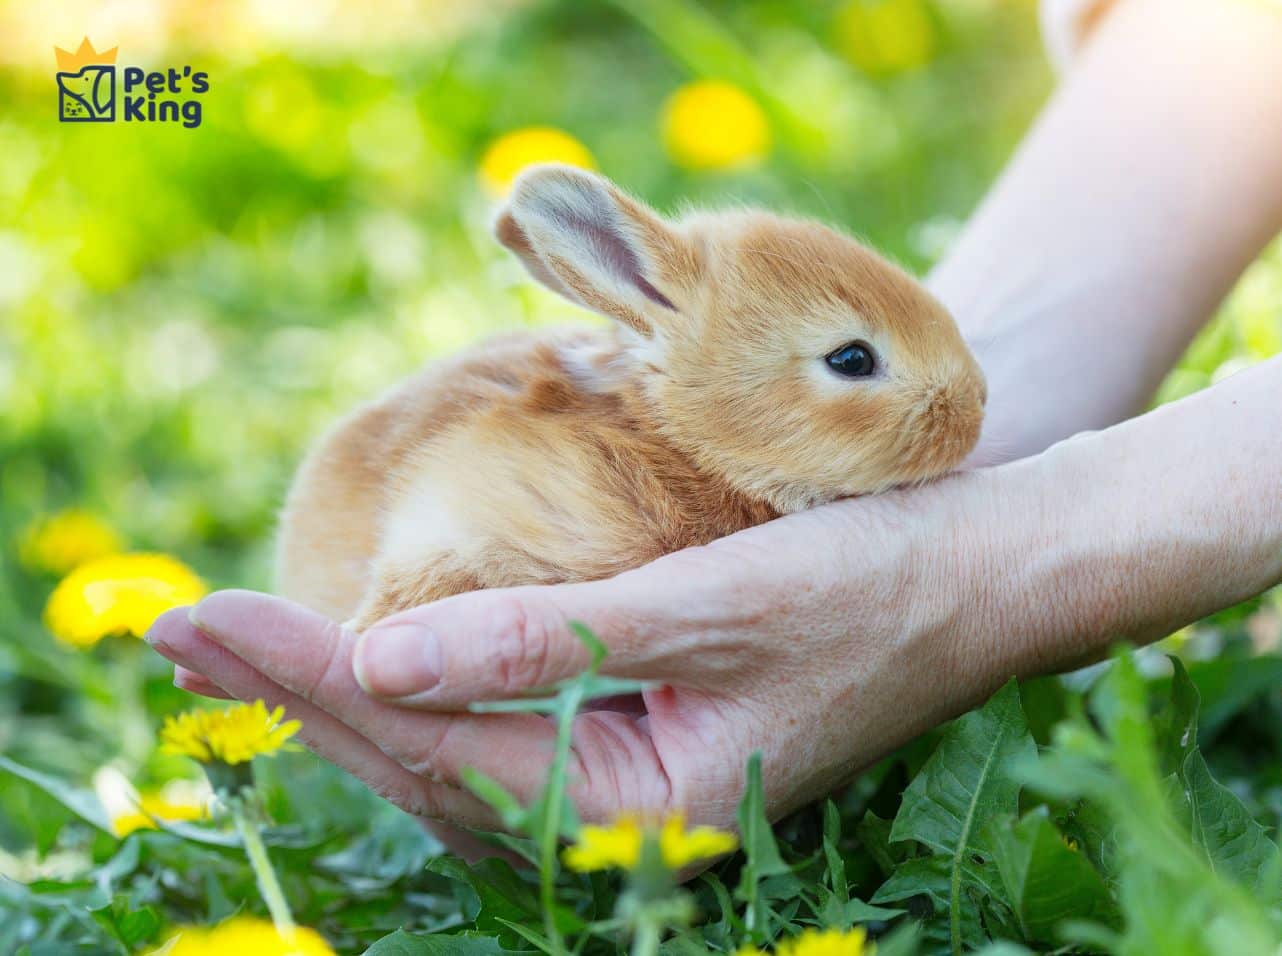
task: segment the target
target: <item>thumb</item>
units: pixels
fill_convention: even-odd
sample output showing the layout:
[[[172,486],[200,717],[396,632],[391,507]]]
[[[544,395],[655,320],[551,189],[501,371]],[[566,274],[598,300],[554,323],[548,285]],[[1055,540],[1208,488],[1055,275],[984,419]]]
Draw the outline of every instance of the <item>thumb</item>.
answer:
[[[475,591],[395,614],[370,627],[361,637],[352,655],[354,675],[367,694],[406,705],[434,709],[456,709],[478,700],[511,698],[578,674],[590,664],[590,652],[569,627],[572,620],[585,624],[610,650],[602,671],[618,675],[662,679],[665,675],[654,671],[661,634],[671,631],[665,610],[671,590],[655,579],[668,576],[654,565],[610,579],[583,583]]]

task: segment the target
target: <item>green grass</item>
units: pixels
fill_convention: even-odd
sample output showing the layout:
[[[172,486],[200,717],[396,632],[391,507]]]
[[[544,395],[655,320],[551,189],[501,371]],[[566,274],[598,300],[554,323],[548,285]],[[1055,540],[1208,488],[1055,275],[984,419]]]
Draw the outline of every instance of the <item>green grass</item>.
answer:
[[[527,283],[490,237],[475,168],[492,137],[526,124],[556,125],[585,142],[603,171],[661,208],[739,200],[820,217],[852,230],[920,273],[930,268],[998,171],[1052,86],[1029,3],[931,0],[931,59],[920,69],[872,77],[842,56],[835,3],[774,0],[577,3],[561,0],[474,17],[424,41],[416,30],[431,9],[364,44],[327,34],[319,47],[252,36],[246,53],[183,5],[157,62],[190,62],[211,74],[202,128],[57,124],[51,55],[0,66],[0,541],[0,953],[28,946],[33,953],[146,951],[176,923],[211,923],[239,910],[265,914],[242,850],[216,825],[112,837],[91,786],[96,771],[113,765],[144,790],[196,772],[186,760],[157,754],[150,741],[163,716],[191,705],[160,660],[119,639],[82,653],[55,643],[40,621],[54,577],[21,564],[15,541],[32,520],[70,506],[89,508],[117,526],[133,547],[177,554],[217,586],[269,588],[273,520],[292,470],[311,437],[336,416],[424,363],[503,329],[583,317]],[[698,919],[670,950],[761,945],[806,925],[869,925],[883,952],[948,952],[1002,938],[1044,953],[1065,946],[1120,953],[1255,953],[1278,944],[1275,851],[1267,838],[1282,814],[1281,664],[1275,656],[1282,605],[1274,594],[1200,624],[1169,642],[1201,693],[1200,752],[1188,747],[1189,688],[1159,654],[1140,655],[1142,678],[1120,663],[1092,694],[1080,676],[1005,690],[986,708],[897,752],[838,795],[768,830],[749,790],[741,817],[747,848],[689,886]],[[266,839],[295,916],[344,952],[532,951],[559,935],[582,953],[613,952],[626,945],[612,921],[623,884],[617,877],[556,874],[545,864],[565,821],[549,805],[519,820],[541,869],[522,873],[494,860],[471,868],[447,856],[410,820],[309,754],[288,754],[259,767],[272,825]],[[680,169],[664,153],[657,120],[667,95],[697,77],[732,79],[766,106],[776,144],[758,167],[713,175]],[[1282,249],[1274,248],[1254,268],[1165,384],[1158,401],[1184,396],[1243,364],[1282,352]],[[137,54],[122,36],[122,62]]]

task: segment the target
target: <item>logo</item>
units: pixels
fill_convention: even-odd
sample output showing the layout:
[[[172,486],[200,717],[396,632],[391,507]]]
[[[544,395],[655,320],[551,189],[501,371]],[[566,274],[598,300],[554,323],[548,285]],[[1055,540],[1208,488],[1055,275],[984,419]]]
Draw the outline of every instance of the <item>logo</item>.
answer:
[[[116,100],[115,93],[117,48],[98,53],[86,37],[74,54],[55,46],[58,69],[56,76],[59,92],[59,119],[64,122],[111,122],[115,120]]]
[[[164,71],[149,71],[137,66],[121,67],[121,95],[117,96],[117,46],[99,53],[86,36],[74,54],[55,46],[58,71],[55,76],[59,92],[59,120],[63,122],[102,122],[179,123],[188,129],[200,127],[203,117],[203,104],[200,97],[209,90],[208,74],[186,65],[180,68],[171,67]]]

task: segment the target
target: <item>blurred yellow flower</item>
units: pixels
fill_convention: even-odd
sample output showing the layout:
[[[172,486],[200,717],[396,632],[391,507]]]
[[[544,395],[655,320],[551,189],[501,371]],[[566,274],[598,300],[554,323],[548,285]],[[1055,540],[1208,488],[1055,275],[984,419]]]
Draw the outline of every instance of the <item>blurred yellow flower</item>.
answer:
[[[699,81],[682,86],[668,100],[663,109],[661,122],[664,144],[672,160],[683,167],[695,170],[725,170],[759,161],[768,154],[771,144],[770,127],[764,111],[747,93],[732,84],[719,81]]]
[[[279,706],[269,713],[261,699],[251,704],[236,704],[221,710],[194,710],[166,718],[160,733],[162,752],[188,756],[205,764],[217,762],[232,765],[248,762],[257,755],[273,755],[302,726],[299,720],[282,721],[285,709]]]
[[[140,795],[134,808],[111,817],[112,828],[116,836],[121,838],[139,829],[156,829],[156,820],[167,822],[199,820],[207,817],[207,803],[204,799],[184,800],[174,799],[160,792],[146,792]]]
[[[876,948],[866,943],[866,931],[862,928],[854,928],[845,931],[834,929],[808,930],[797,936],[783,941],[776,948],[776,956],[870,956]]]
[[[583,826],[574,845],[564,850],[563,859],[568,868],[581,872],[616,867],[632,870],[639,862],[646,835],[655,836],[654,827],[645,825],[638,815],[629,814],[620,817],[610,826]],[[737,838],[731,833],[703,826],[687,830],[683,813],[673,813],[664,819],[657,833],[661,857],[665,865],[673,870],[732,851],[737,845]]]
[[[874,956],[875,945],[867,943],[866,932],[863,928],[853,928],[845,931],[835,929],[807,930],[797,936],[781,941],[775,949],[775,956]],[[765,956],[764,952],[752,946],[745,946],[736,951],[736,956]]]
[[[213,927],[180,926],[161,946],[150,951],[149,956],[247,956],[333,956],[334,952],[320,934],[310,928],[296,927],[288,940],[282,936],[271,922],[248,916],[237,916]]]
[[[520,172],[529,165],[548,162],[556,162],[587,169],[596,169],[596,163],[590,151],[579,141],[567,133],[551,127],[535,126],[509,132],[492,141],[485,151],[480,162],[479,175],[482,185],[491,196],[498,197],[505,195]]]
[[[635,816],[629,815],[620,818],[607,827],[588,825],[582,826],[575,843],[564,851],[563,859],[568,868],[581,872],[603,869],[615,866],[630,869],[639,861],[644,835],[639,819]]]
[[[79,565],[59,583],[47,602],[44,615],[46,625],[56,638],[74,646],[87,647],[110,635],[143,635],[159,615],[172,608],[198,601],[207,591],[205,584],[191,569],[177,559],[161,554],[134,553],[110,555]]]
[[[118,533],[108,524],[88,511],[73,508],[64,510],[33,522],[22,534],[19,546],[19,555],[24,564],[30,567],[63,575],[86,562],[121,550],[124,545]]]
[[[837,42],[843,53],[864,72],[876,76],[885,76],[921,67],[933,59],[937,50],[937,32],[924,0],[850,0],[839,12],[836,22]]]

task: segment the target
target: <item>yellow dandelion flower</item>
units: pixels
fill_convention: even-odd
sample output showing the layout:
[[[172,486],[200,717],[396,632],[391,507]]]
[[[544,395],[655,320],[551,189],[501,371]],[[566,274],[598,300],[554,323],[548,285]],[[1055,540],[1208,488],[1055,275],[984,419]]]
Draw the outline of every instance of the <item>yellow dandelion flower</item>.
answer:
[[[575,843],[564,851],[563,860],[568,868],[581,872],[585,872],[613,867],[631,869],[639,862],[644,835],[639,818],[634,815],[624,815],[608,826],[585,825],[581,827]]]
[[[158,821],[166,823],[204,819],[207,815],[207,805],[205,801],[188,801],[171,799],[162,793],[153,791],[140,794],[135,809],[111,816],[112,831],[121,838],[139,829],[155,829]]]
[[[205,584],[191,569],[177,559],[161,554],[134,553],[110,555],[79,565],[59,583],[45,606],[45,625],[60,640],[76,647],[88,647],[111,635],[143,635],[159,615],[172,608],[198,601],[207,591]]]
[[[484,188],[492,197],[500,197],[506,194],[521,171],[528,166],[539,163],[554,162],[591,170],[596,169],[596,163],[590,151],[578,140],[569,134],[553,127],[535,126],[511,131],[497,138],[486,149],[479,165],[479,177]]]
[[[867,942],[866,931],[862,928],[843,930],[830,928],[821,930],[809,929],[794,937],[781,941],[774,951],[774,956],[874,956],[876,945]],[[766,956],[765,952],[751,945],[744,945],[737,950],[735,956]]]
[[[302,725],[299,720],[281,721],[285,710],[280,706],[269,713],[262,700],[249,704],[236,704],[221,710],[194,710],[166,718],[160,734],[162,752],[188,756],[204,764],[217,763],[232,765],[248,762],[258,755],[274,755]]]
[[[304,927],[296,927],[288,939],[282,936],[271,922],[248,916],[237,916],[213,927],[183,926],[169,936],[164,944],[150,951],[149,956],[223,956],[230,953],[239,956],[334,956],[334,952],[322,936],[314,930]]]
[[[62,575],[87,562],[121,550],[124,544],[117,532],[104,521],[88,511],[73,508],[64,510],[33,522],[22,534],[19,545],[19,557],[29,567]]]
[[[657,837],[663,864],[673,870],[732,851],[738,844],[733,834],[710,827],[702,826],[687,830],[683,813],[673,813],[665,818],[657,829],[644,824],[639,816],[632,814],[622,816],[609,826],[583,826],[574,845],[566,849],[563,855],[564,862],[571,869],[582,872],[615,867],[632,870],[640,861],[643,844],[647,836]]]
[[[692,170],[725,170],[758,162],[768,154],[771,144],[770,127],[764,111],[747,93],[732,84],[719,81],[698,81],[683,86],[669,98],[662,111],[661,123],[663,140],[670,157],[679,165]]]
[[[783,941],[775,949],[776,956],[871,956],[875,947],[867,943],[866,932],[863,928],[854,928],[844,931],[836,929],[808,930],[795,937]]]
[[[733,851],[738,845],[736,835],[709,826],[700,826],[687,830],[683,814],[676,813],[666,817],[659,835],[660,847],[663,861],[670,869],[678,869],[699,861],[709,859]]]
[[[918,68],[928,63],[934,58],[937,48],[937,31],[923,0],[850,0],[838,14],[835,26],[838,46],[851,62],[870,75],[885,76]]]
[[[168,781],[161,789],[148,791],[140,795],[123,773],[115,766],[107,765],[98,769],[93,776],[93,789],[111,824],[113,832],[121,838],[138,829],[155,828],[158,820],[163,823],[201,819],[207,815],[212,793],[206,782],[180,779]]]

